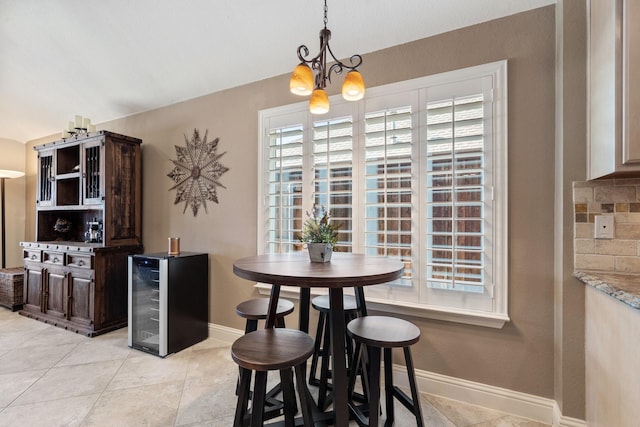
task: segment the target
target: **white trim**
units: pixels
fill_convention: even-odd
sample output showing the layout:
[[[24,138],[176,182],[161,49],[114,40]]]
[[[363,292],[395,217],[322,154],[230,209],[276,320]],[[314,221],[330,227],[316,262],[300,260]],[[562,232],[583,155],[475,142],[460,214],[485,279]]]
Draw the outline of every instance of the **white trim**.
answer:
[[[244,330],[237,329],[215,324],[210,323],[208,324],[209,330],[209,338],[216,339],[226,343],[230,346],[237,339],[244,335]]]
[[[556,400],[541,397],[507,389],[421,370],[415,370],[417,385],[419,392],[435,395],[469,404],[480,406],[515,416],[530,419],[557,427],[586,427],[586,422],[579,419],[563,416]],[[209,323],[209,337],[231,344],[245,333],[241,330]],[[394,382],[402,388],[409,389],[405,366],[394,364]]]
[[[409,302],[395,303],[392,301],[384,301],[376,302],[374,298],[367,297],[367,310],[374,312],[380,312],[405,315],[409,316],[447,321],[472,325],[501,329],[506,322],[510,321],[509,316],[498,313],[483,313],[466,310],[440,306],[433,308],[424,304],[413,306]]]
[[[586,427],[587,425],[586,421],[577,418],[567,417],[563,416],[558,404],[554,400],[553,417],[553,424],[552,422],[553,427]]]
[[[479,406],[548,424],[552,423],[554,400],[493,386],[421,370],[415,370],[418,391]],[[408,382],[405,366],[394,364],[394,381],[399,387],[408,388]]]
[[[483,313],[479,314],[469,310],[464,310],[440,307],[432,309],[423,304],[412,306],[408,302],[395,303],[391,301],[377,299],[373,297],[367,297],[367,309],[373,312],[378,312],[398,314],[422,318],[426,318],[500,329],[510,320],[509,315]],[[280,295],[284,298],[296,300],[299,299],[299,288],[290,286],[281,286]],[[253,286],[262,296],[270,296],[271,285],[262,283],[257,283]],[[321,288],[314,288],[310,290],[312,295],[320,295],[327,294],[327,289]]]

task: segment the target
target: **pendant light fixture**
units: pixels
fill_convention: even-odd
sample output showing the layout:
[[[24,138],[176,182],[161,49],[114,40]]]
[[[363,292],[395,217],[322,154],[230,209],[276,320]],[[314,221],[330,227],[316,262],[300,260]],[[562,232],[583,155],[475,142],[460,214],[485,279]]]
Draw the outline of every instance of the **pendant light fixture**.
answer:
[[[351,65],[344,64],[335,57],[329,45],[331,32],[327,27],[328,20],[327,16],[328,8],[325,0],[324,5],[324,27],[320,32],[320,51],[314,58],[306,59],[309,54],[308,48],[304,45],[300,45],[297,50],[297,55],[301,63],[295,67],[290,80],[290,90],[293,94],[303,96],[311,95],[309,107],[312,114],[326,114],[329,110],[329,100],[325,89],[327,81],[331,82],[331,73],[340,74],[345,70],[349,70],[345,77],[342,88],[343,99],[350,101],[356,101],[363,98],[365,90],[364,82],[361,74],[357,69],[362,63],[362,58],[358,54],[351,56],[349,61]],[[327,52],[334,62],[327,70]]]

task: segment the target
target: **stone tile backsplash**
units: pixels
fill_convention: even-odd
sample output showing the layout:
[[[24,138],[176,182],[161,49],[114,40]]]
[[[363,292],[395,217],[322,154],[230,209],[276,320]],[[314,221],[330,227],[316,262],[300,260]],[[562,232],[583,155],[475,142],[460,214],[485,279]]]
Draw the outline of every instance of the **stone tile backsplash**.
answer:
[[[640,178],[631,179],[616,179],[580,182],[573,182],[574,220],[574,265],[576,270],[599,270],[623,273],[640,273]],[[594,232],[595,217],[599,215],[612,215],[614,219],[614,239],[594,239]]]

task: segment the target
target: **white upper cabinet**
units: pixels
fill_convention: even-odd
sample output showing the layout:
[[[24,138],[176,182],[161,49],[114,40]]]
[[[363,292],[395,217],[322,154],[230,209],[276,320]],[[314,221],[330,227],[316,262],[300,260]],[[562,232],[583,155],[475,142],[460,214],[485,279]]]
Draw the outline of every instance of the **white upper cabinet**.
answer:
[[[590,0],[588,17],[589,23],[588,46],[588,76],[589,122],[587,159],[588,179],[634,176],[640,176],[640,83],[637,78],[640,74],[640,27],[637,23],[640,16],[640,0]]]

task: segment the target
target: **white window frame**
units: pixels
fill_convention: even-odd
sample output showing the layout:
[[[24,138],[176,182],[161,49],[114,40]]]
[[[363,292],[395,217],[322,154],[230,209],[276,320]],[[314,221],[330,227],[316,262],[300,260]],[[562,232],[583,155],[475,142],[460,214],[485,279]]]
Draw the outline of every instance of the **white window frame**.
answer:
[[[485,197],[491,197],[493,221],[489,226],[492,244],[490,250],[492,281],[492,311],[478,311],[461,308],[402,301],[389,301],[384,296],[384,292],[365,290],[369,310],[408,315],[496,328],[502,328],[505,322],[509,321],[508,310],[508,255],[507,114],[507,61],[506,60],[367,89],[365,100],[356,103],[346,102],[339,96],[330,97],[331,110],[326,118],[337,117],[343,114],[351,114],[354,118],[354,145],[363,144],[363,120],[369,107],[378,100],[409,92],[418,92],[418,112],[413,114],[419,136],[415,151],[420,151],[426,138],[420,129],[426,126],[424,122],[427,92],[451,84],[462,84],[471,80],[487,78],[492,88],[489,92],[492,119],[490,129],[485,129],[486,139],[490,145],[487,155],[492,166],[490,170],[484,170],[487,181],[484,185]],[[258,254],[265,253],[265,232],[263,211],[267,197],[263,180],[268,149],[268,133],[270,129],[291,124],[302,118],[304,127],[304,141],[309,141],[313,122],[325,117],[309,115],[307,101],[259,111],[258,166]],[[358,169],[363,167],[363,159],[354,160],[354,188],[353,195],[354,217],[363,217],[357,207],[364,188],[358,173]],[[424,199],[416,197],[412,217],[414,223],[424,216],[421,211]],[[414,176],[412,188],[424,195],[423,179]],[[296,298],[298,289],[283,287],[282,295],[291,298]],[[268,293],[270,285],[256,284],[261,293]],[[353,253],[361,252],[362,243],[354,241]],[[419,248],[412,258],[422,261],[424,257]],[[309,161],[305,155],[303,169],[310,172]],[[304,177],[305,185],[309,185],[309,177]],[[305,200],[303,206],[308,207],[311,201]],[[420,268],[424,262],[413,262]],[[424,225],[420,224],[417,229],[422,230]],[[424,285],[418,282],[414,287]]]

